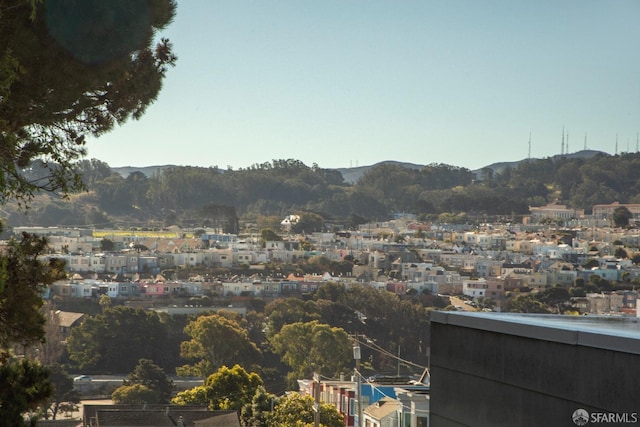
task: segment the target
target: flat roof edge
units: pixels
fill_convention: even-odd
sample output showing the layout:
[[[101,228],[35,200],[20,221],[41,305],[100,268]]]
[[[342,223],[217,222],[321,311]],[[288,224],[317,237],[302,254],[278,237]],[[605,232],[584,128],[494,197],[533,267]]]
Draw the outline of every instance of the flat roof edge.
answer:
[[[636,337],[627,335],[610,333],[583,326],[577,321],[569,327],[565,324],[554,325],[554,319],[550,317],[536,317],[536,315],[512,317],[508,314],[494,313],[468,313],[437,311],[432,311],[429,318],[432,322],[511,335],[572,345],[578,345],[634,354],[640,354],[640,335]],[[525,320],[531,320],[530,324]]]

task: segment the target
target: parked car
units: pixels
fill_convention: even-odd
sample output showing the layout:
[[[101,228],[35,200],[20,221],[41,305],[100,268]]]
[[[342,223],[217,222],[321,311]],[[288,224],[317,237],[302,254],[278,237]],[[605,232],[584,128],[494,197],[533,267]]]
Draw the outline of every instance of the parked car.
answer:
[[[79,382],[92,381],[92,377],[88,375],[81,375],[74,378],[74,382]]]

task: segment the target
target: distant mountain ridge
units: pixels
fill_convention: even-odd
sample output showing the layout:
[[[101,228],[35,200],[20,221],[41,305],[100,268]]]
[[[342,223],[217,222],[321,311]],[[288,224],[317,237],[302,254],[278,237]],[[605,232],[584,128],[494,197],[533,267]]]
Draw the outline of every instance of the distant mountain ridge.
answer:
[[[372,165],[332,169],[340,172],[347,183],[354,184],[370,169],[383,164],[396,165],[411,169],[422,169],[425,165],[389,160],[376,163]],[[140,172],[149,177],[166,169],[179,166],[175,165],[156,165],[158,166],[134,167],[136,166],[112,167],[111,170],[126,178],[130,174],[134,172]],[[507,168],[516,168],[520,163],[531,160],[540,160],[538,159],[523,159],[518,161],[504,162],[496,162],[479,169],[471,170],[477,175],[482,175],[483,170],[490,169],[497,173],[501,172]],[[566,154],[551,155],[551,159],[570,158],[578,158],[589,159],[599,154],[608,155],[610,154],[601,151],[593,150],[582,150],[577,152]]]
[[[608,155],[610,154],[601,151],[593,150],[582,150],[577,152],[566,154],[560,154],[549,157],[554,160],[562,158],[578,158],[589,159],[599,154]],[[474,171],[472,172],[479,173],[484,169],[491,169],[495,172],[500,172],[507,168],[515,168],[521,163],[530,160],[541,160],[536,158],[534,159],[524,159],[519,161],[507,162],[500,162],[494,163]]]
[[[119,174],[124,178],[134,172],[142,172],[145,176],[150,177],[157,173],[162,171],[173,167],[177,167],[177,165],[160,165],[156,166],[136,167],[135,166],[111,167],[111,170]]]

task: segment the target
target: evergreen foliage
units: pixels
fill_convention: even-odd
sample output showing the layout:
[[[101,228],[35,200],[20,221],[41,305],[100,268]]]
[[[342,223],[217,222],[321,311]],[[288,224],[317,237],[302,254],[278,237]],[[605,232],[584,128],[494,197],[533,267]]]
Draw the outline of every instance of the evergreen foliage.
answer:
[[[217,227],[232,233],[238,231],[238,220],[244,218],[281,218],[288,213],[301,215],[301,222],[293,227],[293,232],[309,232],[327,229],[336,223],[347,228],[369,221],[387,219],[394,212],[412,213],[423,219],[437,219],[449,221],[496,220],[502,219],[517,220],[529,213],[529,207],[557,203],[589,212],[594,204],[625,203],[640,203],[640,153],[626,153],[614,156],[597,154],[590,158],[559,157],[521,161],[517,166],[475,171],[443,164],[429,164],[420,169],[409,169],[399,165],[383,163],[372,167],[354,184],[345,183],[338,171],[307,166],[296,160],[276,160],[239,170],[195,167],[169,167],[149,177],[137,172],[125,177],[108,172],[108,166],[97,160],[83,161],[79,170],[90,192],[73,198],[73,205],[52,199],[35,206],[29,219],[37,225],[90,224],[108,227],[119,220],[147,223],[155,221],[172,225]],[[617,218],[621,224],[626,220],[622,210]],[[9,221],[24,222],[24,218],[13,216]],[[275,222],[270,220],[266,228],[273,228]]]
[[[167,70],[176,60],[168,40],[164,38],[155,46],[153,40],[157,33],[171,22],[176,8],[174,0],[132,1],[126,0],[69,2],[64,0],[37,1],[33,0],[18,0],[9,4],[0,1],[0,114],[0,199],[3,203],[12,198],[29,199],[40,190],[66,193],[83,187],[74,163],[85,155],[85,137],[100,135],[132,118],[137,120],[157,97]]]

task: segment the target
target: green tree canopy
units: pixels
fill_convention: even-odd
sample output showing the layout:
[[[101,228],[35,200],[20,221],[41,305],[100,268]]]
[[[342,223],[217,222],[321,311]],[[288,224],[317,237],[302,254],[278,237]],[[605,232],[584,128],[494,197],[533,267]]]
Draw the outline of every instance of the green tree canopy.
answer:
[[[231,368],[223,366],[205,380],[204,385],[180,392],[177,395],[171,402],[182,405],[193,404],[207,404],[210,410],[239,410],[246,404],[251,403],[257,389],[263,386],[262,380],[258,374],[254,372],[249,373],[242,367],[236,364]]]
[[[277,398],[274,394],[268,393],[263,386],[258,386],[250,402],[245,404],[242,408],[240,416],[242,425],[245,426],[269,426],[272,415],[271,408]]]
[[[162,403],[158,392],[142,384],[137,383],[130,385],[118,387],[112,394],[111,397],[114,403],[119,404],[125,404],[132,405],[149,403],[153,404],[158,403]]]
[[[23,233],[22,240],[11,240],[6,251],[0,255],[0,362],[8,356],[10,346],[15,343],[26,345],[41,341],[44,337],[45,316],[41,309],[44,303],[42,296],[46,286],[61,278],[65,277],[64,262],[53,258],[45,264],[38,259],[39,255],[46,253],[47,247],[47,239]]]
[[[613,216],[614,225],[617,227],[625,227],[629,225],[630,219],[634,216],[626,206],[621,206],[614,209]]]
[[[275,406],[273,415],[270,421],[269,425],[275,427],[310,427],[314,425],[314,419],[315,413],[313,408],[315,402],[311,396],[304,396],[294,392],[279,399]],[[322,403],[319,407],[319,425],[326,427],[339,427],[344,426],[343,416],[337,410],[334,404]]]
[[[3,425],[10,426],[24,426],[24,413],[29,410],[35,411],[38,407],[46,402],[53,393],[53,387],[50,377],[50,370],[36,362],[26,359],[7,362],[0,364],[0,419]]]
[[[299,322],[307,322],[313,320],[317,320],[320,318],[317,305],[312,301],[306,301],[296,298],[278,298],[265,306],[265,314],[268,319],[268,336],[278,333],[284,325]]]
[[[69,412],[76,411],[80,402],[80,392],[74,388],[73,380],[61,365],[55,365],[50,367],[51,373],[51,380],[53,388],[53,394],[48,403],[48,407],[44,408],[45,418],[51,417],[54,421],[60,412]]]
[[[182,373],[191,372],[206,377],[224,365],[229,365],[236,362],[247,366],[258,361],[261,354],[257,346],[249,339],[247,330],[240,326],[238,322],[220,314],[203,315],[190,322],[185,328],[185,332],[191,339],[181,343],[181,357],[197,361],[194,365],[186,366],[181,368]]]
[[[80,370],[91,370],[95,372],[115,373],[128,372],[132,371],[141,358],[151,359],[155,356],[170,352],[168,328],[166,323],[162,322],[158,313],[131,307],[118,306],[111,308],[105,308],[102,313],[92,317],[86,317],[80,325],[72,330],[67,342],[67,350],[70,358]]]
[[[174,383],[166,374],[164,370],[149,359],[140,359],[133,371],[127,375],[127,377],[123,382],[124,387],[136,384],[141,384],[154,391],[158,394],[158,403],[165,403],[169,401],[175,387]]]
[[[3,7],[0,16],[0,163],[0,198],[5,201],[7,197],[28,198],[37,190],[66,192],[80,187],[80,176],[74,167],[74,161],[85,155],[85,137],[101,135],[131,118],[138,119],[157,97],[167,70],[176,60],[168,40],[163,39],[155,46],[153,40],[157,33],[171,22],[176,8],[174,0],[130,1],[126,0],[69,2],[62,0],[39,1],[20,0],[8,7]]]
[[[546,305],[531,295],[520,295],[511,300],[510,312],[527,313],[549,313],[550,311]]]
[[[280,332],[271,337],[269,341],[275,353],[282,357],[282,361],[292,369],[289,375],[291,381],[300,378],[309,378],[316,372],[329,377],[337,376],[342,372],[347,371],[352,363],[352,343],[347,334],[343,329],[322,324],[317,321],[303,323],[299,322],[283,326]]]

